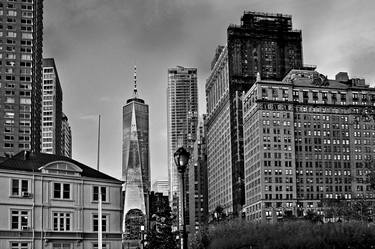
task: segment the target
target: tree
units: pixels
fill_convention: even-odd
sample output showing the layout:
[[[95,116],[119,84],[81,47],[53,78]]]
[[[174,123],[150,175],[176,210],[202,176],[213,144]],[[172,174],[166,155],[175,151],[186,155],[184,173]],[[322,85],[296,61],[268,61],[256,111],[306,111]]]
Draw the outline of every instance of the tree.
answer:
[[[225,220],[226,216],[226,214],[224,212],[224,208],[222,206],[218,205],[215,209],[216,210],[212,213],[213,219],[214,221],[218,221]]]
[[[322,215],[317,214],[317,213],[311,210],[309,210],[306,213],[305,217],[304,215],[305,220],[308,220],[312,222],[313,223],[323,223],[323,219]]]
[[[147,234],[147,240],[144,248],[149,249],[174,249],[178,248],[176,238],[177,233],[172,232],[172,224],[175,217],[171,215],[170,206],[162,211],[152,215],[150,223],[151,223],[149,230]]]

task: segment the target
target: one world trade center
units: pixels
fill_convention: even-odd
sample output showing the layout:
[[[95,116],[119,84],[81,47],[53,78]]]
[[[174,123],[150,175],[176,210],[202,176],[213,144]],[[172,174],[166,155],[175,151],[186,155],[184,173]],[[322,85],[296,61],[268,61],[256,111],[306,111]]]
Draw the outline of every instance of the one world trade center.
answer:
[[[146,226],[147,214],[147,198],[150,185],[149,147],[149,107],[142,99],[138,98],[136,79],[136,68],[135,66],[134,81],[134,88],[133,97],[127,100],[123,108],[123,134],[122,157],[122,179],[124,183],[123,189],[124,193],[124,209],[122,227],[125,242],[135,245],[140,242],[141,226]]]

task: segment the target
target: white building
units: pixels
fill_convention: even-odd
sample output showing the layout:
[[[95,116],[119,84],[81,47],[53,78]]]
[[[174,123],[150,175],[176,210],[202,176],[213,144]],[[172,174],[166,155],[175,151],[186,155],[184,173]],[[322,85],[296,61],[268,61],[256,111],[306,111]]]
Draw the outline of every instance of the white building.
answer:
[[[41,153],[36,154],[23,151],[0,163],[0,197],[1,201],[0,206],[0,248],[25,249],[43,248],[48,249],[80,249],[97,248],[98,230],[98,191],[100,186],[102,191],[102,213],[103,249],[121,248],[121,220],[122,212],[121,189],[122,182],[67,157]]]

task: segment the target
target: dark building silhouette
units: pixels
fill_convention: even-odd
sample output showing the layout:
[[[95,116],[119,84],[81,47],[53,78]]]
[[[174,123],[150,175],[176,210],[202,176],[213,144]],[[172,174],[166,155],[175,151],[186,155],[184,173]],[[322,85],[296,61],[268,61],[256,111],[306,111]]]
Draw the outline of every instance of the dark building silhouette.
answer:
[[[192,235],[197,231],[203,226],[207,224],[208,220],[208,200],[207,177],[207,157],[206,150],[205,127],[205,114],[199,122],[197,130],[197,139],[194,144],[193,151],[191,158],[189,173],[189,199],[190,197],[189,204],[190,231]]]
[[[214,65],[206,84],[207,112],[207,144],[209,189],[208,193],[209,199],[209,211],[212,212],[218,206],[222,206],[227,214],[240,215],[244,201],[244,161],[243,148],[242,105],[241,97],[254,83],[257,77],[270,80],[281,80],[290,69],[302,67],[302,43],[301,32],[292,29],[292,18],[288,15],[251,12],[245,12],[242,17],[240,25],[230,25],[227,30],[227,46],[223,48],[219,47],[217,51],[221,51],[220,56],[215,55]]]
[[[34,0],[32,1],[0,1],[0,5],[3,15],[0,20],[0,24],[4,29],[2,42],[3,52],[0,60],[1,70],[0,75],[2,82],[2,86],[0,90],[0,156],[12,156],[22,150],[31,150],[35,152],[40,152],[41,148],[41,129],[42,97],[41,83],[42,81],[42,65],[43,5],[43,0]]]
[[[72,135],[71,128],[68,121],[68,117],[63,113],[62,114],[62,126],[61,135],[62,151],[62,155],[72,158]]]
[[[42,140],[41,149],[43,153],[46,153],[60,155],[65,155],[63,150],[64,150],[62,142],[62,129],[63,115],[62,108],[63,94],[54,58],[43,58],[43,77],[42,88],[43,86],[42,94],[43,98],[42,105],[43,112],[42,113]]]
[[[168,196],[163,195],[163,193],[157,192],[152,191],[149,196],[149,213],[148,211],[149,216],[149,220],[152,220],[152,216],[156,214],[157,215],[159,216],[169,211],[170,212],[169,200]]]

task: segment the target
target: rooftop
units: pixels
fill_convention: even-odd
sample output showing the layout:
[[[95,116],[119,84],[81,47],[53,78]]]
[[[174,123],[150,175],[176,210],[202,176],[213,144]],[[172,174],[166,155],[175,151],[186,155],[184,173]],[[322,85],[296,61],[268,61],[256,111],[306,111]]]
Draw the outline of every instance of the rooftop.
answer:
[[[79,162],[67,157],[51,154],[41,153],[37,153],[26,151],[22,151],[12,157],[6,159],[0,163],[0,169],[14,170],[18,171],[35,172],[41,172],[41,167],[51,163],[59,161],[59,162],[63,161],[74,164],[79,167],[82,171],[80,176],[86,177],[111,180],[121,183],[121,181],[108,175],[101,172]]]

